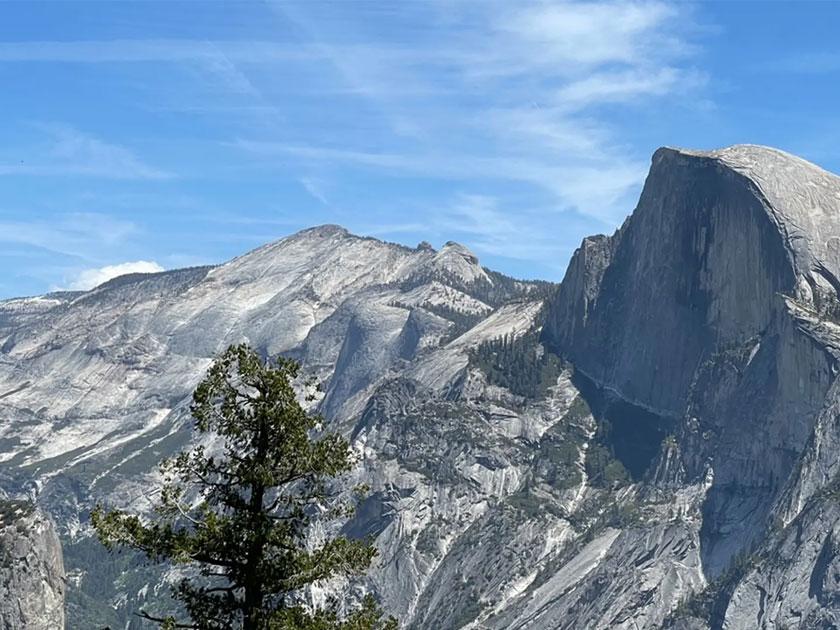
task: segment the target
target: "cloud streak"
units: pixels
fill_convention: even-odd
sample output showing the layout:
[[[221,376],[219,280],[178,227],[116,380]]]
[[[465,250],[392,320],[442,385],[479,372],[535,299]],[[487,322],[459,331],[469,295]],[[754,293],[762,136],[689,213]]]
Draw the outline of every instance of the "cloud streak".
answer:
[[[137,227],[133,222],[116,219],[100,213],[70,213],[49,219],[25,220],[0,220],[0,243],[23,245],[48,250],[66,256],[89,260],[96,248],[113,247],[123,242],[130,236],[137,232]]]
[[[127,147],[108,142],[65,125],[38,125],[47,138],[27,149],[16,148],[16,154],[26,156],[16,160],[0,157],[0,176],[77,176],[124,180],[171,180],[175,175],[146,163]]]
[[[223,57],[237,61],[254,62],[283,61],[298,61],[312,58],[316,49],[279,44],[275,42],[241,41],[215,41],[186,39],[114,39],[116,40],[0,42],[0,62],[34,63],[55,62],[70,64],[79,63],[101,64],[106,63],[142,63],[155,62],[166,63],[192,61],[216,62]]]
[[[561,163],[555,164],[526,155],[516,156],[478,156],[469,154],[436,153],[418,154],[375,153],[320,147],[287,145],[276,143],[240,139],[235,145],[247,151],[264,156],[294,156],[296,163],[309,165],[313,168],[338,164],[368,169],[381,175],[395,177],[413,176],[448,179],[454,181],[465,180],[516,181],[537,186],[553,195],[563,207],[584,210],[590,215],[606,222],[612,219],[608,212],[628,188],[638,183],[643,176],[647,165],[643,162],[620,161],[593,166]]]
[[[695,66],[697,50],[691,35],[692,7],[657,0],[576,2],[548,0],[408,3],[395,10],[380,3],[318,3],[289,1],[249,4],[233,25],[219,22],[182,29],[185,39],[167,37],[178,28],[136,29],[137,38],[108,39],[108,28],[86,29],[83,34],[102,33],[103,39],[68,41],[0,42],[0,65],[14,73],[77,72],[92,79],[76,97],[89,100],[86,90],[96,80],[109,81],[114,99],[153,143],[140,146],[129,134],[92,129],[82,102],[50,120],[68,120],[77,111],[85,111],[70,125],[41,125],[27,145],[0,149],[0,176],[64,177],[56,188],[72,188],[73,178],[111,189],[161,186],[160,193],[180,192],[195,199],[196,223],[132,203],[138,222],[174,230],[206,230],[205,241],[265,239],[276,222],[297,227],[311,220],[349,222],[382,234],[460,236],[482,253],[562,266],[570,243],[593,231],[611,231],[631,209],[647,168],[650,150],[626,121],[656,117],[657,112],[702,101],[707,79]],[[74,233],[69,224],[0,221],[12,241],[88,257],[95,241]],[[114,259],[114,250],[75,266],[92,270]],[[103,128],[123,130],[122,117],[104,113]],[[167,260],[159,251],[129,253],[130,258]],[[217,215],[245,234],[219,233]],[[395,209],[414,208],[413,216],[394,217]],[[111,32],[132,33],[123,24]],[[182,7],[171,13],[183,21]],[[101,202],[95,209],[113,212]]]
[[[647,168],[647,151],[640,156],[629,149],[605,108],[663,103],[703,89],[705,77],[688,63],[695,49],[680,30],[691,9],[662,2],[616,2],[454,3],[441,9],[449,26],[442,34],[435,32],[434,46],[352,46],[345,35],[329,31],[306,11],[291,9],[287,3],[274,3],[277,12],[289,18],[313,39],[310,43],[352,94],[368,101],[388,128],[371,138],[337,138],[334,143],[297,144],[269,139],[241,139],[234,145],[261,159],[284,156],[321,170],[324,178],[337,169],[358,168],[379,174],[463,180],[467,189],[478,180],[512,181],[531,185],[554,197],[558,211],[572,209],[614,226],[626,212]]]

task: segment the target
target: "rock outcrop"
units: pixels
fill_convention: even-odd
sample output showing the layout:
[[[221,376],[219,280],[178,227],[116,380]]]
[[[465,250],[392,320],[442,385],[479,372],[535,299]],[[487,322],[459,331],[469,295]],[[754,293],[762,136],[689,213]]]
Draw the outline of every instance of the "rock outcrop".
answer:
[[[716,602],[713,625],[731,628],[819,627],[837,614],[821,586],[800,587],[810,573],[832,565],[834,512],[819,495],[830,491],[837,479],[837,451],[838,291],[840,232],[840,179],[796,157],[762,146],[738,146],[710,153],[661,148],[656,154],[637,209],[613,237],[587,240],[576,253],[548,317],[543,339],[601,387],[660,416],[670,425],[688,484],[710,479],[701,508],[699,539],[703,571],[708,580],[726,584]],[[806,531],[814,537],[807,543],[801,538]]]
[[[61,548],[56,531],[51,521],[31,504],[27,502],[0,500],[0,626],[5,630],[60,630],[64,628],[64,603],[65,579]]]

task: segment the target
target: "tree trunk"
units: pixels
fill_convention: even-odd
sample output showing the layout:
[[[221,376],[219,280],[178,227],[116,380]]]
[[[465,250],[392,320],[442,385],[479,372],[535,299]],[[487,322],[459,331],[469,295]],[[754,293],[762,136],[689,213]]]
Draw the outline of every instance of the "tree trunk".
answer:
[[[249,509],[254,520],[255,534],[248,551],[246,563],[246,576],[243,609],[243,630],[261,630],[262,622],[263,585],[257,569],[261,563],[264,552],[265,538],[263,527],[262,516],[265,509],[264,503],[265,487],[262,482],[254,482],[251,488],[251,493]],[[255,461],[260,464],[266,456],[268,449],[268,428],[263,420],[260,424],[257,453]]]

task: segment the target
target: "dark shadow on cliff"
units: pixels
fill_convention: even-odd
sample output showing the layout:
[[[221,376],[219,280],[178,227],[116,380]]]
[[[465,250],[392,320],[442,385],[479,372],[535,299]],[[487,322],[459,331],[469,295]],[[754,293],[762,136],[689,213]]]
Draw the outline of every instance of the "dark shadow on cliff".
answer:
[[[613,456],[620,461],[629,473],[633,481],[638,481],[643,478],[659,454],[663,439],[674,431],[674,420],[658,415],[625,400],[612,391],[601,387],[576,369],[572,380],[589,406],[598,423],[598,432],[596,440],[610,451]]]

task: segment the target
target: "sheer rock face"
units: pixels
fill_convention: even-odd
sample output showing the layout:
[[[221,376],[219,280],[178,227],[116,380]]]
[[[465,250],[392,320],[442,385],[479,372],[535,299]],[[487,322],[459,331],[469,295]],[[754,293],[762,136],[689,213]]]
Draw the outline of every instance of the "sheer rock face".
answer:
[[[9,630],[56,630],[64,628],[64,570],[60,543],[52,522],[42,513],[25,502],[0,501],[0,627]]]
[[[544,284],[519,282],[484,269],[468,249],[450,242],[437,252],[426,243],[414,249],[353,236],[335,225],[313,228],[260,248],[221,266],[118,278],[92,290],[0,302],[0,489],[35,494],[60,524],[69,568],[68,627],[138,627],[133,612],[166,593],[166,576],[107,557],[92,537],[86,515],[97,500],[146,510],[156,463],[189,443],[188,397],[217,350],[245,340],[267,354],[290,354],[325,385],[318,408],[362,456],[346,487],[364,483],[372,490],[351,521],[333,526],[352,536],[373,536],[380,554],[369,576],[357,582],[334,581],[311,593],[312,599],[373,591],[408,630],[474,630],[827,628],[837,626],[840,607],[840,482],[840,387],[838,383],[840,186],[837,178],[792,156],[763,147],[743,146],[707,153],[670,149],[658,150],[637,209],[615,235],[585,238],[556,293]],[[537,362],[547,348],[570,360],[528,399],[516,391],[516,378],[495,378],[472,352],[479,344],[504,337],[528,340],[526,359]],[[551,295],[540,334],[544,296]]]
[[[623,396],[670,416],[681,416],[688,403],[689,392],[699,363],[720,347],[750,339],[766,329],[782,305],[777,293],[792,294],[796,287],[796,274],[781,236],[750,181],[715,157],[695,156],[663,148],[654,155],[652,167],[637,209],[613,238],[586,242],[575,256],[564,281],[547,338],[561,347],[588,376],[617,389]]]
[[[735,592],[719,623],[727,627],[824,627],[812,620],[834,619],[839,601],[823,594],[828,585],[802,587],[821,548],[823,569],[829,572],[835,557],[830,535],[816,534],[835,527],[834,511],[813,508],[827,501],[821,497],[837,477],[839,444],[837,383],[839,327],[835,323],[838,285],[840,220],[840,179],[800,159],[775,150],[756,146],[737,146],[711,153],[666,149],[657,151],[637,209],[611,238],[587,239],[576,253],[551,308],[543,336],[548,345],[571,360],[579,370],[616,395],[670,419],[688,481],[711,480],[702,505],[699,537],[703,572],[709,580],[725,574]],[[815,532],[810,543],[800,537],[807,531]],[[775,565],[779,553],[791,560]]]

